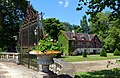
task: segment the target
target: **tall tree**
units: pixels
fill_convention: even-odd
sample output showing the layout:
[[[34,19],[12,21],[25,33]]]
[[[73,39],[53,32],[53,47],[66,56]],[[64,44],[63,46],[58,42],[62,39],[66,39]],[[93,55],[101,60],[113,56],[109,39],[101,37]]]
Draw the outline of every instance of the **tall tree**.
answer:
[[[19,25],[24,18],[25,16],[26,9],[28,5],[28,1],[24,0],[0,0],[0,46],[3,50],[5,47],[7,51],[10,51],[16,48],[15,47],[16,42],[13,36],[18,35],[19,27]]]
[[[85,5],[87,8],[88,8],[86,12],[86,13],[91,15],[93,17],[99,12],[103,11],[106,7],[110,9],[111,9],[112,13],[112,16],[115,18],[119,18],[120,20],[120,0],[79,0],[79,3],[77,8],[75,9],[80,10],[82,10]]]
[[[73,25],[75,24],[71,25],[75,28],[72,29],[75,30],[76,33],[82,33],[83,30],[82,29],[79,25]]]
[[[111,21],[110,23],[110,27],[107,34],[108,34],[106,38],[104,40],[104,46],[102,46],[106,49],[107,49],[112,52],[117,48],[120,50],[120,20],[118,19],[114,21]]]
[[[90,22],[90,32],[94,34],[96,34],[101,38],[99,39],[104,40],[106,38],[108,30],[109,30],[109,25],[110,27],[109,23],[110,25],[109,17],[108,19],[109,15],[105,13],[98,13],[96,16],[96,18],[93,18]]]
[[[65,30],[68,31],[72,31],[74,28],[70,23],[66,22],[62,22],[65,27]]]
[[[110,12],[106,12],[104,13],[98,13],[95,18],[92,19],[90,23],[90,27],[91,33],[93,33],[97,34],[103,43],[103,47],[107,50],[111,51],[112,53],[116,48],[120,49],[119,45],[120,47],[120,20],[119,19],[113,20],[109,20],[109,18]]]
[[[44,29],[46,32],[47,33],[51,36],[51,38],[55,39],[53,40],[58,40],[57,37],[60,30],[65,30],[65,28],[63,24],[58,20],[55,18],[48,18],[44,20]]]
[[[95,30],[97,34],[98,33],[102,39],[104,36],[104,39],[101,40],[104,41],[104,47],[112,51],[113,51],[115,47],[118,47],[120,50],[119,43],[120,45],[119,40],[119,34],[120,30],[119,32],[120,18],[120,0],[108,0],[110,1],[106,0],[79,0],[79,3],[77,8],[75,9],[78,10],[78,11],[83,9],[83,7],[87,7],[86,13],[89,14],[90,14],[92,23],[93,25],[92,26],[92,32],[93,30],[95,34]],[[108,17],[106,19],[106,15],[101,14],[99,14],[103,16],[99,16],[99,17],[103,17],[101,18],[102,19],[98,18],[98,14],[100,12],[104,10],[106,8],[110,9],[111,13],[109,16],[110,18],[109,20]],[[98,24],[94,25],[96,23]],[[99,20],[101,21],[98,21]]]
[[[62,22],[65,27],[66,32],[67,31],[70,31],[75,30],[76,33],[82,33],[82,28],[78,25],[73,25],[75,24],[71,25],[70,23],[66,22]]]
[[[89,32],[89,28],[86,15],[84,15],[82,19],[81,21],[80,19],[80,25],[83,31],[81,32],[85,33],[88,33]]]

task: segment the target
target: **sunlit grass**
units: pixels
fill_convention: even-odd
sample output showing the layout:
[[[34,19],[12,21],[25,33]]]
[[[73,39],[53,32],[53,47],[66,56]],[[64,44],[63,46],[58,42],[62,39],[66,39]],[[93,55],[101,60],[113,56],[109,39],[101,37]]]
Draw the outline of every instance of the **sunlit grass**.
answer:
[[[120,58],[120,56],[114,56],[113,53],[107,53],[107,57],[100,57],[99,53],[98,55],[88,55],[85,59],[82,55],[78,56],[66,56],[62,58],[59,58],[68,62],[72,62],[83,61],[92,61],[103,60],[116,59]]]
[[[119,78],[120,76],[120,68],[113,68],[115,69],[105,70],[98,71],[90,72],[80,72],[76,74],[74,78]]]

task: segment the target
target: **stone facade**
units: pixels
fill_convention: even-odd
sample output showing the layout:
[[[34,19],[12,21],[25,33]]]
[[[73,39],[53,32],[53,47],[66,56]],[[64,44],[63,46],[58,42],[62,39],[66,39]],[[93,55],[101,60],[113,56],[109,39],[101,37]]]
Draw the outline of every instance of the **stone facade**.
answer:
[[[79,54],[83,54],[81,53],[85,51],[83,50],[87,50],[87,53],[90,54],[96,54],[101,53],[99,52],[103,49],[101,48],[78,48],[74,50],[74,54],[76,55]]]
[[[64,53],[67,55],[71,55],[76,53],[73,53],[78,51],[79,53],[83,51],[85,49],[87,49],[88,53],[99,53],[101,49],[102,45],[100,39],[96,36],[98,35],[92,34],[85,34],[81,33],[69,32],[61,31],[58,36],[58,41],[59,45]],[[65,45],[67,46],[64,46]]]

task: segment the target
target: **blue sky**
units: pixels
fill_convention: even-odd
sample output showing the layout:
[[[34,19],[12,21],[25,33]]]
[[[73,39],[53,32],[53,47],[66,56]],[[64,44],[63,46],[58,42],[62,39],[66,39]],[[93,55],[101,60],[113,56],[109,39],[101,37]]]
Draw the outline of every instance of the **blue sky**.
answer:
[[[34,8],[35,9],[40,13],[41,12],[45,13],[44,18],[53,18],[51,17],[58,19],[62,22],[69,22],[71,24],[79,25],[80,23],[80,19],[82,19],[82,17],[85,13],[85,9],[86,11],[85,7],[82,11],[76,11],[76,8],[78,4],[78,0],[27,0],[30,1],[30,5],[31,3]]]

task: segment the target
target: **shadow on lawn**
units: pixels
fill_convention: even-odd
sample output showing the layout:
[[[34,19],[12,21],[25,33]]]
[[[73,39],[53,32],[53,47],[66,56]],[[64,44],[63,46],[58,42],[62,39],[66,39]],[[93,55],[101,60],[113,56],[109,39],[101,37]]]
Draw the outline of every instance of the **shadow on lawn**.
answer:
[[[83,73],[78,75],[74,75],[76,76],[73,78],[120,78],[120,69],[118,68],[113,68],[115,69],[108,70],[104,70],[92,72]]]

